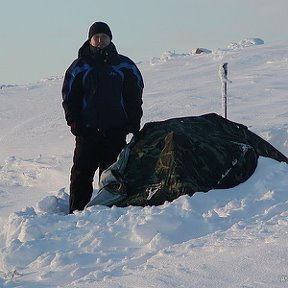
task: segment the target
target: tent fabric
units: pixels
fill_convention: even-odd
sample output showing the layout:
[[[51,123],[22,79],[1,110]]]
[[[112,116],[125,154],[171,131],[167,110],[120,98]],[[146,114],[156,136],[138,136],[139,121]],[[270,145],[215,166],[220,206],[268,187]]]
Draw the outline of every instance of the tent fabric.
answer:
[[[196,192],[206,192],[213,189],[231,188],[247,180],[253,173],[257,166],[257,161],[259,156],[269,157],[278,161],[288,162],[288,158],[266,141],[252,132],[244,125],[230,121],[216,114],[212,113],[198,116],[174,118],[163,121],[146,123],[140,132],[138,137],[126,146],[120,154],[117,161],[102,174],[99,185],[100,191],[88,206],[98,204],[123,206],[135,205],[139,206],[160,205],[167,201],[172,201],[182,195],[186,194],[191,196]],[[102,192],[107,201],[99,201]]]

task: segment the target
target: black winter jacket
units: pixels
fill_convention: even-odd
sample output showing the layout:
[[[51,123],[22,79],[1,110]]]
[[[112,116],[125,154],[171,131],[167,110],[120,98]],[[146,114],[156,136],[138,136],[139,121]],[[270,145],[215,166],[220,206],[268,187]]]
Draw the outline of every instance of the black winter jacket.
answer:
[[[92,53],[90,44],[87,40],[79,50],[78,57],[70,66],[67,70],[63,81],[62,94],[63,100],[62,104],[65,112],[65,117],[68,125],[75,123],[81,127],[88,127],[95,128],[101,131],[106,131],[116,129],[122,129],[129,133],[139,130],[142,113],[142,93],[144,86],[143,80],[140,72],[134,62],[127,57],[117,53],[115,46],[112,42],[105,48]]]

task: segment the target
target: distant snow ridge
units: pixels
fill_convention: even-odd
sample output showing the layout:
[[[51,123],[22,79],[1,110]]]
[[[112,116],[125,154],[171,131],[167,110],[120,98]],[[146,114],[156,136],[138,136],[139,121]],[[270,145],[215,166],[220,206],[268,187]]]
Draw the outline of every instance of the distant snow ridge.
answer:
[[[0,84],[0,89],[7,88],[15,87],[18,85],[11,84],[5,85],[7,84]]]
[[[39,81],[42,82],[55,81],[59,81],[60,79],[60,82],[63,78],[63,76],[49,76],[51,77],[43,78]]]
[[[248,47],[257,45],[261,45],[265,43],[264,42],[262,39],[258,38],[247,38],[242,40],[237,43],[233,42],[228,45],[228,49],[239,49]]]
[[[195,48],[189,53],[183,53],[179,54],[174,51],[167,51],[163,53],[160,57],[154,57],[150,60],[150,64],[153,65],[161,64],[173,59],[180,57],[187,56],[202,54],[209,54],[213,52],[214,51],[204,48]],[[232,42],[228,45],[228,49],[234,50],[239,49],[241,49],[257,45],[261,45],[264,44],[264,40],[263,40],[259,38],[248,38],[241,40],[237,43],[236,42]]]
[[[185,53],[179,54],[174,51],[175,52],[170,51],[166,51],[159,57],[154,57],[150,60],[150,64],[152,65],[159,64],[166,62],[174,58],[186,56],[189,56],[188,52],[186,55]]]
[[[204,54],[208,54],[212,53],[212,51],[208,49],[204,48],[194,48],[196,49],[192,49],[191,54],[194,55]]]

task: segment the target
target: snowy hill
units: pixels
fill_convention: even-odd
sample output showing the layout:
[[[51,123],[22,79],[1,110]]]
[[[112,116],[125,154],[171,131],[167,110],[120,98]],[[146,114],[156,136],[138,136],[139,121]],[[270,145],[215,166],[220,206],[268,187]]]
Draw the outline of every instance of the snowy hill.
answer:
[[[2,84],[0,91],[0,200],[1,223],[0,244],[0,287],[10,288],[83,287],[146,287],[168,288],[181,287],[251,287],[288,287],[288,251],[287,246],[288,224],[288,164],[261,157],[255,172],[248,181],[232,189],[210,191],[206,193],[197,193],[192,197],[185,196],[159,207],[130,207],[124,208],[97,206],[67,216],[69,175],[72,162],[74,139],[65,123],[61,103],[61,93],[62,77],[51,77],[33,85],[8,87]],[[221,88],[218,72],[219,65],[228,61],[229,77],[234,83],[228,85],[228,119],[244,124],[288,156],[288,104],[287,100],[288,82],[288,43],[264,44],[257,38],[254,42],[244,41],[227,49],[219,49],[208,54],[186,54],[166,53],[150,62],[138,64],[145,81],[143,123],[177,117],[215,112],[221,114]]]

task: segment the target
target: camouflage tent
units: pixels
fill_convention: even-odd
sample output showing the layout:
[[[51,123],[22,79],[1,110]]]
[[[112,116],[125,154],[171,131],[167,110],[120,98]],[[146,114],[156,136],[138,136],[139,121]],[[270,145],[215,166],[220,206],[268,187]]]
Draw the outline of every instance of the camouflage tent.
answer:
[[[146,123],[140,132],[139,137],[126,146],[118,157],[118,161],[105,171],[101,177],[99,185],[100,189],[87,206],[98,204],[123,206],[134,205],[142,206],[162,204],[166,201],[171,201],[185,194],[192,196],[196,191],[206,192],[212,189],[225,188],[231,188],[247,180],[253,173],[257,165],[258,156],[268,157],[288,163],[288,159],[270,144],[249,130],[246,126],[227,120],[216,114],[207,114],[200,116],[175,118],[164,121]]]

